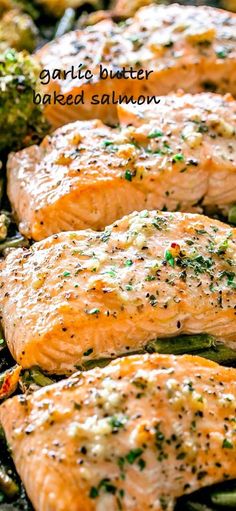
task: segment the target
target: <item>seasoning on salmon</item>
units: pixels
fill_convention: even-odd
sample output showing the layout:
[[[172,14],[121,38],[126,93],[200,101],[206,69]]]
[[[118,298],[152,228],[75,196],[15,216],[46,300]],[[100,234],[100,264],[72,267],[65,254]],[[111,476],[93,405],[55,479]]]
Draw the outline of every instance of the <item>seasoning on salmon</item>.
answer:
[[[201,211],[202,207],[226,211],[228,207],[236,202],[236,149],[235,143],[236,125],[236,103],[230,95],[224,96],[203,93],[198,95],[173,95],[160,98],[160,103],[154,108],[135,108],[120,106],[119,115],[122,126],[121,129],[111,129],[98,120],[92,121],[79,121],[65,126],[46,139],[40,146],[33,146],[11,155],[8,162],[8,195],[19,222],[20,231],[28,237],[39,240],[57,232],[85,228],[101,229],[124,215],[136,210],[153,209],[192,211]]]
[[[120,26],[108,19],[87,28],[70,33],[48,44],[37,52],[43,70],[48,70],[52,74],[54,69],[69,71],[67,79],[42,80],[42,94],[51,95],[51,104],[46,100],[45,112],[53,126],[57,127],[74,120],[97,118],[112,124],[117,124],[117,106],[110,104],[105,96],[115,91],[117,95],[137,98],[142,95],[147,96],[165,95],[180,88],[187,92],[194,93],[205,90],[236,94],[236,15],[231,13],[205,6],[184,6],[173,4],[168,6],[162,5],[153,5],[142,8],[135,15]],[[102,80],[100,76],[100,66],[114,72],[123,68],[141,70],[153,71],[147,79],[141,80],[124,79]],[[83,70],[91,70],[94,76],[91,80],[71,80],[70,70],[76,63],[83,65]],[[83,93],[84,98],[79,104],[74,104],[74,97]],[[54,94],[64,94],[64,99],[61,104],[54,98]],[[62,104],[68,99],[69,104]]]
[[[97,368],[86,373],[78,373],[71,378],[47,387],[27,397],[17,396],[6,401],[0,408],[0,418],[17,468],[36,511],[151,511],[173,511],[176,498],[206,486],[236,477],[235,457],[236,453],[235,411],[236,395],[236,370],[222,367],[198,357],[185,356],[141,355],[117,360],[104,369]]]
[[[142,211],[123,218],[99,233],[91,230],[58,234],[35,244],[29,249],[18,249],[10,253],[1,264],[0,285],[0,299],[5,336],[12,355],[23,368],[38,366],[51,373],[67,373],[98,359],[108,359],[147,348],[149,342],[158,337],[164,338],[181,334],[207,333],[235,348],[236,334],[236,230],[218,221],[199,215]]]

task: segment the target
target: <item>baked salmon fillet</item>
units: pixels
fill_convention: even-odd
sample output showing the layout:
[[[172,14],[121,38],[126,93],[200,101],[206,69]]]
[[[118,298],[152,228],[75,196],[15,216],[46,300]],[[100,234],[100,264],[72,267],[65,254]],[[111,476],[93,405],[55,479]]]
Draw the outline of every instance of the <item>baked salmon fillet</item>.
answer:
[[[0,417],[17,469],[36,511],[173,511],[176,498],[206,486],[236,477],[235,457],[236,453],[235,411],[236,393],[236,369],[224,368],[198,357],[184,356],[140,355],[117,360],[104,369],[97,368],[86,373],[78,373],[69,379],[45,388],[27,397],[17,396],[6,401],[0,408]]]
[[[108,19],[82,30],[72,32],[48,44],[38,51],[37,57],[45,71],[42,75],[42,94],[49,94],[50,98],[45,97],[45,112],[54,127],[79,119],[99,118],[105,122],[113,124],[117,123],[117,102],[122,100],[119,96],[133,96],[134,101],[143,96],[151,100],[152,96],[167,94],[180,88],[187,92],[195,93],[206,89],[236,95],[236,18],[235,14],[205,6],[184,6],[173,4],[168,6],[153,5],[142,8],[134,16],[120,26]],[[104,79],[105,74],[99,71],[107,69],[108,77]],[[113,75],[117,70],[121,73],[119,78]],[[64,98],[53,96],[62,93]],[[63,71],[68,71],[67,76],[63,75]],[[84,75],[90,71],[92,75]]]
[[[78,121],[60,128],[51,136],[46,138],[40,146],[32,146],[10,156],[8,163],[8,195],[19,222],[19,229],[26,236],[35,240],[40,240],[54,233],[74,229],[92,228],[98,231],[124,215],[136,210],[149,209],[160,209],[190,211],[201,211],[201,206],[213,209],[218,208],[224,211],[232,204],[236,202],[236,101],[229,95],[224,97],[215,94],[203,93],[195,95],[173,95],[160,98],[160,103],[154,108],[138,108],[133,112],[129,106],[119,107],[119,117],[123,126],[119,129],[112,129],[98,120],[90,121]]]
[[[29,249],[19,249],[12,251],[1,264],[0,283],[0,303],[5,336],[12,355],[23,368],[38,366],[51,373],[67,373],[98,359],[107,359],[148,348],[148,343],[159,337],[163,338],[180,334],[209,333],[232,348],[236,346],[236,230],[222,223],[200,215],[173,213],[163,213],[143,211],[126,217],[99,233],[91,230],[58,234],[35,244]]]

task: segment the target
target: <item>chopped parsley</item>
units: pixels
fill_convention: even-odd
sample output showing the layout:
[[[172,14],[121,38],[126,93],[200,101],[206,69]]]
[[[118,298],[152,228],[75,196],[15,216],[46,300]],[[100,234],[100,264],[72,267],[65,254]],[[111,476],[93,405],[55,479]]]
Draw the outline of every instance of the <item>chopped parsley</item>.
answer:
[[[193,269],[196,275],[197,274],[201,274],[211,269],[214,264],[214,261],[210,258],[206,258],[200,255],[196,255],[198,256],[192,258],[188,257],[178,258],[177,262],[178,266],[185,268],[188,267]]]
[[[170,265],[170,266],[174,267],[175,263],[174,257],[173,256],[171,252],[169,251],[171,250],[166,250],[165,255],[165,259]]]
[[[90,491],[89,496],[91,499],[94,499],[98,497],[99,493],[98,489],[95,487],[91,487]]]
[[[127,169],[125,172],[125,179],[130,182],[131,182],[134,176],[134,175],[131,171]]]
[[[148,275],[145,279],[145,281],[151,281],[156,280],[156,276],[152,275]]]
[[[101,234],[100,238],[102,242],[107,242],[109,239],[111,235],[111,231],[106,230]]]
[[[164,136],[163,135],[163,132],[160,130],[155,130],[149,133],[147,138],[150,139],[154,139],[160,137]]]
[[[85,356],[88,356],[92,354],[93,352],[93,348],[89,348],[86,352],[85,351],[83,355]]]
[[[222,446],[224,449],[233,449],[233,444],[232,442],[225,438],[223,441]]]
[[[126,455],[126,459],[129,464],[134,464],[135,461],[143,454],[143,450],[141,448],[138,448],[130,450],[130,452]]]
[[[89,495],[91,499],[94,499],[98,497],[99,495],[100,490],[102,489],[108,493],[110,493],[114,495],[116,494],[117,488],[112,484],[110,479],[108,478],[104,478],[106,479],[102,479],[97,487],[91,487]]]
[[[216,56],[220,59],[224,59],[228,56],[229,52],[227,48],[223,48],[216,50]]]
[[[138,461],[138,465],[140,469],[140,471],[143,471],[145,469],[146,465],[146,463],[143,458],[140,458]]]
[[[156,216],[152,222],[152,225],[158,230],[166,229],[167,227],[167,222],[166,218],[165,218],[161,216]]]
[[[157,299],[155,295],[150,295],[149,298],[150,305],[154,307],[157,305]]]
[[[92,315],[99,314],[100,313],[100,309],[96,308],[94,308],[90,310],[89,309],[88,314]]]
[[[234,282],[235,277],[235,273],[234,272],[226,271],[222,271],[219,275],[220,280],[222,280],[225,276],[227,279],[227,285],[230,286],[235,287],[236,289],[236,282]]]
[[[172,162],[175,163],[179,162],[183,162],[184,160],[185,159],[183,154],[179,153],[178,153],[174,155],[172,159]]]
[[[64,276],[62,277],[67,277],[71,276],[71,273],[68,271],[64,271],[62,275]]]
[[[219,246],[217,251],[217,255],[220,255],[225,253],[228,247],[229,242],[228,239],[225,239]]]
[[[109,140],[105,140],[102,142],[102,146],[104,147],[108,147],[112,145],[113,145],[113,141]]]
[[[118,430],[119,429],[123,428],[126,422],[126,421],[125,417],[114,416],[110,418],[109,423],[114,431]]]

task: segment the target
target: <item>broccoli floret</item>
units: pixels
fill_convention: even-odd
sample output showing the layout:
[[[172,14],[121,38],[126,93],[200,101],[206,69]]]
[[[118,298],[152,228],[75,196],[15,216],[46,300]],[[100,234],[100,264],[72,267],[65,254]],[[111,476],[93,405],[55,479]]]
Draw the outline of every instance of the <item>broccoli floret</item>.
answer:
[[[40,10],[34,2],[32,4],[32,0],[0,0],[0,16],[4,11],[8,11],[16,8],[22,12],[25,12],[29,14],[33,20],[37,20],[39,18],[40,14]]]
[[[5,154],[11,150],[17,150],[23,147],[40,141],[49,130],[49,126],[43,115],[42,107],[33,103],[33,90],[37,89],[37,78],[39,74],[38,66],[33,57],[26,52],[18,52],[12,49],[6,51],[0,58],[0,153]]]
[[[4,0],[7,1],[13,1],[15,5],[16,8],[16,6],[23,12],[25,12],[29,14],[33,20],[37,20],[40,16],[40,11],[38,7],[31,1],[33,0]],[[1,0],[0,0],[0,4],[1,2]]]
[[[8,233],[8,229],[10,225],[11,221],[10,214],[6,211],[2,210],[4,211],[0,211],[0,242],[1,242],[6,239]]]
[[[31,17],[26,13],[24,13],[17,9],[11,9],[11,10],[4,12],[0,20],[0,51],[2,52],[6,50],[7,48],[12,47],[20,51],[25,49],[31,52],[35,49],[38,35],[38,30]]]

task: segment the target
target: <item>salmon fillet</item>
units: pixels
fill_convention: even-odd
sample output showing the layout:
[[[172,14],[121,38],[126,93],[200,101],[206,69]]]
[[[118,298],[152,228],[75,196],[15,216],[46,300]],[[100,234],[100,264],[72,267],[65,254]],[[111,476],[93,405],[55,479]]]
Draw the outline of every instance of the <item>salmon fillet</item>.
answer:
[[[51,95],[51,104],[47,104],[45,112],[54,128],[78,119],[98,118],[108,123],[117,124],[117,104],[107,104],[107,98],[102,104],[102,96],[106,94],[111,96],[115,90],[115,101],[122,95],[133,96],[136,100],[141,95],[148,96],[163,95],[181,88],[186,92],[194,93],[208,89],[224,93],[230,92],[236,95],[236,19],[235,14],[205,6],[184,6],[173,4],[168,6],[153,5],[142,8],[130,19],[120,26],[109,20],[102,21],[91,27],[70,33],[48,44],[38,51],[37,57],[43,68],[49,70],[51,79],[49,84],[47,78],[43,78],[43,93]],[[142,69],[151,72],[148,77],[143,76],[141,80],[123,77],[103,80],[100,75],[100,66],[114,72],[125,68],[127,72],[132,68],[137,71]],[[73,65],[75,74],[83,63],[82,72],[91,70],[93,77],[87,80],[80,74],[78,81],[69,74],[65,79],[51,76],[54,69],[71,71]],[[62,105],[57,101],[54,105],[54,94],[64,94],[65,98],[72,94],[72,104]],[[75,96],[82,93],[84,91],[84,103],[73,104]],[[91,105],[93,95],[98,95],[95,102]]]
[[[29,249],[16,249],[1,263],[0,284],[0,299],[5,336],[12,355],[23,368],[38,366],[51,373],[69,373],[93,360],[110,358],[147,348],[148,342],[158,337],[167,337],[181,334],[208,333],[234,347],[236,339],[236,230],[220,222],[198,215],[175,213],[163,213],[143,211],[126,217],[99,233],[90,230],[86,231],[62,233],[35,244]]]
[[[10,156],[8,163],[8,195],[19,222],[19,229],[27,237],[39,240],[58,232],[74,229],[92,228],[98,231],[124,215],[136,210],[149,209],[163,209],[201,212],[201,206],[210,209],[218,208],[224,211],[236,201],[236,147],[235,143],[236,123],[236,103],[230,95],[224,96],[203,93],[198,95],[173,95],[160,98],[160,103],[154,108],[138,108],[132,111],[130,106],[119,107],[119,116],[123,125],[121,129],[113,129],[103,125],[101,121],[77,121],[58,130],[50,137],[46,138],[40,146],[32,146]]]
[[[236,369],[224,368],[198,357],[182,356],[145,355],[125,358],[114,362],[104,369],[97,368],[86,373],[78,373],[73,377],[38,391],[28,397],[18,396],[7,400],[0,408],[0,417],[16,466],[36,511],[155,511],[172,511],[177,497],[214,483],[236,477],[235,457],[236,453],[235,423]]]

